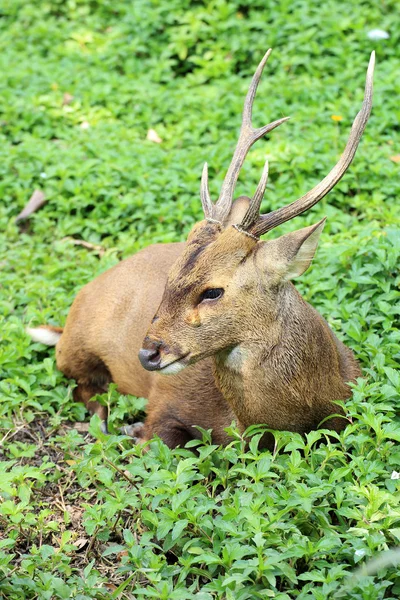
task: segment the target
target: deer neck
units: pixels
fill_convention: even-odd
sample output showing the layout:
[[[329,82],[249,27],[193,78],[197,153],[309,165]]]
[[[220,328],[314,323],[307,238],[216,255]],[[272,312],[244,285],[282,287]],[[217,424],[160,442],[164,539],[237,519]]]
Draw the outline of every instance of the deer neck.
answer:
[[[316,405],[322,403],[328,404],[331,400],[344,397],[345,389],[340,373],[338,352],[333,336],[325,322],[313,308],[307,304],[290,283],[282,291],[277,304],[279,308],[273,320],[266,318],[261,309],[251,339],[245,339],[236,346],[220,352],[214,358],[214,375],[218,386],[237,417],[241,428],[245,428],[252,424],[265,423],[273,429],[306,430],[319,422],[321,410]]]

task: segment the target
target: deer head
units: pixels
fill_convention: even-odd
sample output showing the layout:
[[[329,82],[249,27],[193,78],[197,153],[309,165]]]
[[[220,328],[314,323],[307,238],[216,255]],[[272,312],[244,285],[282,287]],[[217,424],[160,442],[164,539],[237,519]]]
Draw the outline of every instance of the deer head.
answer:
[[[274,327],[287,288],[293,278],[300,276],[309,267],[315,252],[325,219],[316,224],[269,241],[259,241],[260,236],[312,207],[332,189],[345,173],[354,156],[371,111],[375,54],[371,54],[366,81],[364,100],[360,111],[354,120],[347,144],[338,162],[326,177],[305,195],[288,205],[266,214],[259,213],[268,177],[268,163],[266,163],[259,183],[252,198],[241,197],[233,203],[233,194],[240,170],[251,146],[261,137],[288,119],[283,118],[257,129],[252,127],[252,106],[262,71],[272,50],[268,50],[257,69],[246,97],[239,139],[217,202],[213,204],[208,189],[207,163],[203,170],[200,193],[205,219],[195,225],[188,237],[186,248],[169,273],[162,301],[149,329],[139,354],[140,361],[147,370],[155,370],[165,373],[176,373],[188,365],[206,357],[231,349],[246,342],[256,344],[261,342],[261,331],[264,339],[266,330],[271,343],[278,334]]]

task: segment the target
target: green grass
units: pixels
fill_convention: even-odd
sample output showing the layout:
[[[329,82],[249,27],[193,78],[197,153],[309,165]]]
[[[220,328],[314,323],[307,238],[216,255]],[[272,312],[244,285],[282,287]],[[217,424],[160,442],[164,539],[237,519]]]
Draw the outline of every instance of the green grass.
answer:
[[[375,600],[400,597],[400,571],[384,552],[400,546],[400,480],[394,478],[400,464],[399,217],[400,165],[390,158],[400,154],[400,34],[397,1],[217,0],[210,2],[182,0],[3,0],[0,4],[0,332],[0,432],[2,459],[0,466],[0,595],[8,599],[160,598],[164,600],[327,599]],[[196,455],[191,448],[170,451],[157,439],[145,455],[122,436],[103,437],[94,418],[89,433],[75,422],[89,420],[82,406],[72,403],[72,383],[55,370],[53,350],[31,342],[23,330],[27,324],[63,324],[76,291],[98,274],[149,243],[182,240],[200,215],[199,178],[204,160],[209,162],[212,195],[216,197],[237,138],[242,102],[253,70],[269,45],[274,48],[255,102],[254,121],[260,125],[288,114],[293,118],[250,152],[242,173],[237,193],[253,193],[266,157],[270,159],[270,180],[263,208],[268,211],[298,197],[324,176],[337,159],[360,104],[370,50],[378,51],[373,113],[352,168],[332,193],[310,212],[279,229],[280,233],[328,218],[316,259],[298,286],[361,360],[364,374],[346,407],[350,425],[335,440],[318,431],[302,437],[277,431],[275,453],[257,451],[258,431],[247,449],[239,435],[227,449],[213,448],[206,433]],[[102,399],[111,405],[111,427],[142,414],[143,400],[120,396],[113,387]],[[44,191],[48,202],[20,228],[13,221],[36,188]],[[385,564],[350,577],[373,556],[383,558]],[[391,38],[373,43],[366,35],[374,27],[388,31]],[[104,252],[91,251],[71,243],[71,236],[102,247]],[[150,127],[164,140],[160,145],[145,139]],[[63,107],[66,92],[74,98]]]

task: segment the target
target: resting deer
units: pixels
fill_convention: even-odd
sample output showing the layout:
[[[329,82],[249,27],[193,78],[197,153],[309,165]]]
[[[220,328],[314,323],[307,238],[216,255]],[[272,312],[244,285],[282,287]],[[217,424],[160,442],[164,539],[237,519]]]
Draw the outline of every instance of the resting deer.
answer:
[[[216,203],[212,203],[208,189],[207,164],[202,173],[201,197],[205,218],[194,226],[185,243],[158,244],[146,248],[101,275],[82,289],[73,303],[64,328],[43,327],[29,330],[34,340],[56,345],[57,367],[67,376],[76,379],[75,399],[83,402],[106,423],[107,409],[90,398],[105,391],[109,382],[116,382],[119,392],[148,398],[147,417],[143,426],[136,424],[131,433],[143,442],[157,434],[171,448],[200,436],[196,426],[211,430],[214,443],[227,443],[229,437],[224,430],[234,419],[242,431],[252,424],[266,424],[269,428],[303,433],[315,428],[325,419],[325,426],[340,431],[346,423],[334,401],[347,399],[351,394],[349,384],[362,374],[353,354],[331,331],[325,320],[303,299],[291,282],[310,266],[325,221],[269,241],[260,241],[260,236],[311,208],[335,186],[351,163],[371,111],[374,52],[369,63],[363,105],[353,124],[348,142],[339,161],[329,174],[309,192],[291,204],[264,215],[258,214],[267,182],[268,168],[266,164],[254,196],[240,198],[232,202],[239,171],[252,144],[288,119],[282,118],[258,129],[252,127],[252,106],[262,72],[269,55],[268,51],[256,71],[246,97],[239,140]],[[269,445],[271,439],[265,438],[264,445]]]

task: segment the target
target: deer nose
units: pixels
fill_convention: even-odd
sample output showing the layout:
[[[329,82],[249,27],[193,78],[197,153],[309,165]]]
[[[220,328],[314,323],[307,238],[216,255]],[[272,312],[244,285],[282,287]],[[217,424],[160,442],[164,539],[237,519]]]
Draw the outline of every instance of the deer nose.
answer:
[[[141,348],[138,356],[141,363],[144,368],[149,371],[153,371],[159,369],[161,361],[161,356],[159,351],[161,344],[159,343],[153,342],[150,348]]]

